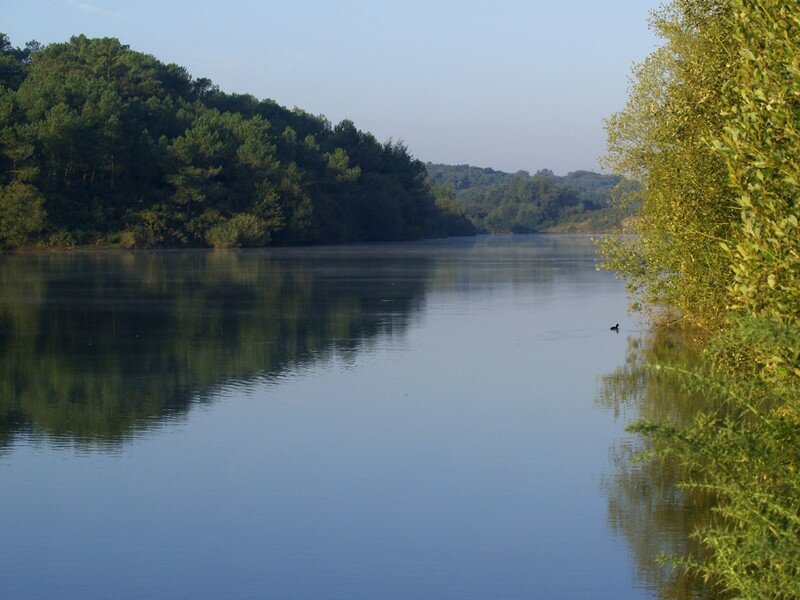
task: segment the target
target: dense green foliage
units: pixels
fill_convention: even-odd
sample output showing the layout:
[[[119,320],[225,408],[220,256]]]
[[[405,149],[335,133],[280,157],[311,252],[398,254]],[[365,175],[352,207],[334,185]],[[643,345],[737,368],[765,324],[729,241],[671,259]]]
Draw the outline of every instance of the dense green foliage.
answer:
[[[721,157],[710,151],[709,139],[721,135],[724,127],[722,86],[729,75],[728,19],[716,14],[724,8],[715,0],[675,2],[653,15],[653,28],[666,42],[635,71],[635,81],[627,107],[609,120],[607,164],[616,172],[641,184],[642,207],[636,225],[637,239],[617,239],[606,250],[613,261],[611,266],[624,272],[629,279],[630,287],[649,306],[667,305],[680,310],[684,317],[696,324],[710,326],[719,322],[727,305],[726,286],[730,279],[730,266],[719,244],[733,237],[738,214]]]
[[[735,598],[800,598],[800,245],[798,222],[798,191],[800,184],[800,86],[800,4],[769,0],[675,0],[655,16],[654,25],[667,43],[639,68],[628,107],[609,122],[610,161],[621,173],[642,182],[642,210],[638,238],[617,241],[606,247],[612,267],[620,269],[647,303],[673,306],[686,321],[711,333],[703,366],[684,369],[666,365],[684,380],[687,388],[706,397],[706,407],[691,423],[678,425],[646,420],[636,428],[657,440],[662,455],[675,457],[689,474],[682,486],[716,497],[715,519],[697,533],[710,555],[703,561],[682,561]]]
[[[526,233],[540,231],[610,231],[630,214],[611,204],[611,193],[621,180],[618,176],[600,174],[588,171],[577,171],[559,177],[548,170],[542,170],[532,176],[524,170],[514,174],[464,165],[452,166],[427,163],[426,167],[432,184],[447,190],[472,222],[480,229],[495,233]]]
[[[459,195],[464,191],[476,188],[487,188],[510,182],[514,177],[529,178],[530,174],[526,171],[519,171],[514,174],[495,170],[491,168],[483,168],[466,165],[446,165],[427,162],[425,167],[432,184],[452,187]]]
[[[778,331],[797,329],[800,313],[800,160],[800,5],[772,0],[759,3],[741,0],[730,0],[734,16],[732,39],[738,51],[737,67],[724,88],[733,100],[727,109],[725,133],[713,143],[715,150],[723,156],[741,216],[734,243],[724,246],[734,277],[729,289],[733,307],[742,313],[764,318],[771,338],[776,326]],[[785,344],[778,333],[777,344],[756,345],[759,361],[772,376],[800,378],[800,345]]]
[[[40,47],[33,42],[24,49],[13,48],[4,34],[0,39],[0,247],[117,243],[127,247],[162,245],[227,247],[423,238],[433,230],[446,235],[448,224],[460,216],[438,209],[425,178],[425,167],[399,143],[381,143],[346,120],[333,127],[326,119],[249,96],[222,93],[206,79],[192,79],[183,68],[131,50],[115,39],[74,37],[68,42]]]
[[[705,407],[690,424],[678,426],[660,421],[642,421],[631,429],[651,436],[659,453],[677,461],[688,475],[680,485],[688,493],[712,495],[715,499],[714,517],[694,533],[704,546],[704,560],[685,556],[671,557],[675,562],[713,582],[718,588],[738,598],[800,598],[800,419],[797,382],[766,381],[748,372],[716,371],[707,366],[684,370],[670,364],[660,367],[678,376],[687,391],[703,395]],[[756,322],[742,325],[739,334],[763,335],[763,325]],[[710,365],[720,346],[713,344],[705,354]],[[795,328],[789,342],[800,348],[800,336]]]

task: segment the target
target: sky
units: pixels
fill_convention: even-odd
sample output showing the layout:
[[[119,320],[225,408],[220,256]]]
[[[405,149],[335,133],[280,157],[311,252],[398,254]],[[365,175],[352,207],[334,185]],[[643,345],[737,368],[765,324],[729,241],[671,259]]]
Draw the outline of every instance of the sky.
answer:
[[[656,48],[658,41],[647,26],[649,12],[661,3],[655,0],[280,0],[208,2],[201,0],[30,0],[10,3],[0,10],[0,28],[17,47],[34,38],[41,43],[62,42],[79,33],[92,37],[115,37],[131,48],[186,67],[193,77],[208,77],[225,92],[246,93],[325,116],[335,124],[346,117],[381,140],[402,140],[417,159],[439,163],[467,164],[507,171],[550,169],[560,174],[579,169],[598,169],[597,160],[605,150],[604,119],[625,106],[631,68]]]

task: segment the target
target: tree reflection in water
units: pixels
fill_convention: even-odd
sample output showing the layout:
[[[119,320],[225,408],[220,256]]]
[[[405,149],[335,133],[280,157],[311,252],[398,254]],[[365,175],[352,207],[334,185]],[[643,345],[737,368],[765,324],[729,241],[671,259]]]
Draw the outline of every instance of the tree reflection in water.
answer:
[[[426,271],[429,263],[419,256],[372,262],[365,258],[342,262],[320,251],[289,262],[278,252],[188,252],[152,253],[86,253],[6,256],[0,263],[0,451],[22,430],[60,444],[87,444],[110,447],[165,420],[182,418],[193,402],[205,402],[220,385],[242,384],[257,378],[276,378],[286,371],[336,356],[347,358],[380,335],[401,334],[422,301],[426,277],[394,278],[391,269]]]
[[[536,285],[537,293],[552,294],[553,281],[569,282],[584,275],[572,261],[593,261],[590,238],[519,237],[459,240],[448,243],[350,246],[236,251],[90,252],[4,255],[0,261],[0,453],[22,431],[58,444],[85,444],[113,448],[126,438],[171,419],[182,419],[192,403],[209,401],[219,387],[278,378],[315,363],[337,357],[348,360],[383,337],[402,335],[431,292],[477,290],[497,285]]]
[[[612,530],[626,541],[634,557],[638,578],[654,597],[676,600],[718,598],[711,586],[696,576],[659,558],[664,557],[679,557],[697,560],[702,558],[704,550],[700,542],[693,533],[712,518],[711,499],[696,492],[681,489],[679,484],[685,475],[670,457],[657,457],[650,454],[657,442],[630,434],[618,442],[612,449],[614,472],[604,483],[608,497],[608,521]],[[684,389],[674,375],[651,366],[667,364],[688,366],[699,358],[688,339],[676,332],[656,332],[645,338],[629,338],[626,363],[613,372],[602,377],[597,403],[628,422],[641,420],[656,423],[683,425],[693,422],[695,416],[703,407],[703,398]]]

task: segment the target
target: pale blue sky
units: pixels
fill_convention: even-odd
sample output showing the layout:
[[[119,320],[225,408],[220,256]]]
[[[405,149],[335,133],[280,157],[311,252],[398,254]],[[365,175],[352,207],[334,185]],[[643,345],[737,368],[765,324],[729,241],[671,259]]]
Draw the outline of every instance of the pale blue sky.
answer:
[[[216,2],[177,0],[32,0],[3,7],[0,28],[18,46],[33,38],[43,43],[63,41],[76,34],[116,37],[133,48],[186,67],[194,77],[210,77],[223,91],[248,93],[326,116],[335,123],[346,117],[381,139],[404,139],[413,155],[427,161],[484,166],[510,171],[550,168],[559,173],[582,168],[597,168],[596,159],[605,150],[603,119],[624,105],[631,66],[652,51],[658,42],[647,28],[648,12],[660,3],[656,0],[492,0],[427,0],[367,1],[277,0]]]

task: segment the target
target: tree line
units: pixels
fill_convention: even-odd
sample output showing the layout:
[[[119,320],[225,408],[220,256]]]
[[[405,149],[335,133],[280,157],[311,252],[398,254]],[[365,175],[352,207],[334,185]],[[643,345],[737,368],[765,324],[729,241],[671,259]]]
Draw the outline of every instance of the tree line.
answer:
[[[458,232],[475,233],[453,207],[437,203],[427,182],[424,164],[412,157],[402,142],[381,142],[346,119],[334,127],[327,119],[248,95],[223,93],[206,78],[192,78],[184,68],[132,50],[113,38],[90,39],[82,35],[44,47],[32,41],[23,48],[13,47],[6,35],[0,34],[0,248],[89,244],[117,244],[127,247],[152,246],[254,246],[413,239]]]
[[[450,202],[461,210],[480,230],[495,233],[527,233],[541,231],[610,231],[632,213],[632,209],[622,209],[614,204],[612,191],[622,181],[618,175],[601,174],[589,171],[576,171],[559,177],[550,170],[544,168],[533,175],[524,170],[513,174],[495,170],[464,165],[453,166],[427,163],[426,167],[437,197]]]
[[[708,554],[701,560],[674,556],[674,562],[698,574],[728,596],[752,598],[800,598],[800,270],[800,120],[800,3],[770,0],[673,0],[653,14],[652,25],[665,43],[637,68],[627,107],[608,121],[609,163],[617,173],[640,183],[641,212],[635,226],[639,236],[610,240],[604,248],[611,267],[625,275],[643,308],[669,308],[671,320],[692,328],[693,335],[705,344],[702,367],[665,363],[660,365],[682,378],[688,390],[703,395],[707,407],[689,424],[642,421],[635,429],[653,438],[662,456],[678,460],[684,467],[683,489],[712,495],[715,517],[695,532]]]

